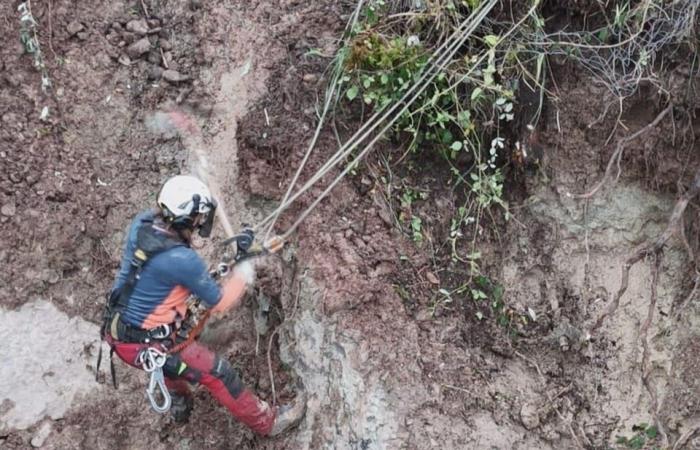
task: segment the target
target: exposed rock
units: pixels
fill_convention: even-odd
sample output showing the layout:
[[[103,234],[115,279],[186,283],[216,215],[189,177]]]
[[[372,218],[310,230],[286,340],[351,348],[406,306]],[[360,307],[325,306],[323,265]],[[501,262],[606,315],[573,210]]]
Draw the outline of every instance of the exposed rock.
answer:
[[[45,421],[41,426],[35,435],[32,437],[31,442],[32,447],[39,448],[43,446],[46,440],[50,434],[52,429],[51,422]]]
[[[165,51],[168,51],[172,49],[172,44],[169,40],[161,38],[158,42],[160,47],[161,48]]]
[[[164,70],[160,67],[156,65],[152,65],[149,69],[147,76],[148,76],[148,79],[152,80],[156,80],[160,79],[163,75]]]
[[[163,78],[167,81],[172,82],[170,83],[175,83],[188,80],[190,78],[186,75],[182,74],[178,71],[169,69],[170,70],[165,70],[162,75]]]
[[[0,377],[3,381],[2,396],[14,403],[14,408],[0,415],[0,436],[11,430],[25,430],[39,423],[47,416],[54,420],[64,417],[74,401],[99,388],[94,372],[90,370],[88,364],[94,364],[94,357],[86,353],[86,348],[100,344],[97,326],[78,317],[70,318],[47,301],[36,301],[25,304],[21,309],[9,310],[0,307],[0,321],[3,325],[0,335],[3,343],[0,347],[0,361],[12,361],[12,364],[0,364]],[[43,443],[51,429],[43,430],[44,424],[35,437],[45,436],[35,444]],[[37,316],[52,326],[36,326]],[[28,358],[22,355],[32,355]]]
[[[86,41],[89,36],[88,32],[83,31],[76,34],[77,38],[84,41],[85,39]]]
[[[161,56],[159,51],[155,50],[154,51],[150,51],[147,58],[148,62],[149,62],[153,64],[160,64],[161,60]]]
[[[309,73],[310,74],[305,74],[303,77],[303,81],[306,82],[315,82],[318,78],[319,77],[315,74]]]
[[[537,409],[535,405],[531,403],[524,403],[521,409],[520,414],[521,421],[523,425],[527,430],[531,430],[539,426],[540,422]]]
[[[138,40],[139,36],[136,34],[131,32],[125,31],[124,31],[120,33],[120,39],[127,44],[131,44]]]
[[[80,22],[76,21],[71,21],[67,26],[67,30],[70,36],[73,36],[80,32],[84,30],[84,27]]]
[[[143,38],[130,45],[127,49],[127,53],[131,59],[136,59],[149,51],[151,46],[150,42],[147,38]]]
[[[4,216],[14,216],[16,212],[16,207],[14,203],[8,203],[3,205],[0,209],[0,213]]]
[[[139,19],[137,20],[133,20],[129,21],[126,25],[126,30],[142,36],[146,35],[148,33],[149,29],[148,25],[145,19]]]

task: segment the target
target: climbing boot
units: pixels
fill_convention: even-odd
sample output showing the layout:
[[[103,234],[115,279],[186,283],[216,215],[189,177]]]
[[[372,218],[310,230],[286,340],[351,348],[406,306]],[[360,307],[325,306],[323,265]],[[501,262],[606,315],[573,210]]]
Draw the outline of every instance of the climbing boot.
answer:
[[[284,432],[297,425],[303,419],[306,409],[306,395],[301,392],[293,402],[279,407],[276,414],[275,421],[271,430],[268,436],[276,436]]]
[[[170,414],[174,422],[180,424],[188,423],[193,406],[193,398],[190,396],[175,394],[171,392],[171,397],[172,401],[170,409]]]

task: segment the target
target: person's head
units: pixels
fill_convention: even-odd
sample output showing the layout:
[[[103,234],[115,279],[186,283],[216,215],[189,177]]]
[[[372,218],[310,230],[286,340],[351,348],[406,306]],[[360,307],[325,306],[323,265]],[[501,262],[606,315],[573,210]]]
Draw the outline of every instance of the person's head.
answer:
[[[198,229],[200,236],[209,237],[213,225],[213,221],[217,204],[210,191],[206,185],[196,177],[187,175],[178,175],[167,180],[163,185],[157,197],[157,203],[164,222],[188,240],[194,230]]]

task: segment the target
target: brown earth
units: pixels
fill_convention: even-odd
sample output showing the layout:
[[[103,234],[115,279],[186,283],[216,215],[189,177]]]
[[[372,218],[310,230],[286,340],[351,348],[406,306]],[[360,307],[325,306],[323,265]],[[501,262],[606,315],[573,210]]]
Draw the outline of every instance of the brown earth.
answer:
[[[273,441],[252,436],[200,391],[192,422],[180,428],[151,412],[142,398],[143,375],[118,363],[120,387],[115,393],[107,383],[78,401],[65,416],[53,422],[46,448],[590,448],[613,447],[616,435],[632,436],[634,425],[652,422],[648,393],[641,384],[639,326],[646,316],[652,263],[643,260],[633,271],[631,286],[618,311],[586,345],[580,339],[618,288],[620,266],[633,247],[663,230],[676,197],[700,166],[696,99],[684,94],[698,89],[698,78],[681,62],[667,78],[678,111],[626,150],[621,181],[587,202],[572,199],[598,182],[619,138],[648,124],[663,109],[655,93],[645,89],[627,102],[615,130],[616,111],[599,120],[607,99],[604,89],[570,65],[553,63],[557,99],[548,104],[532,142],[537,161],[526,168],[507,165],[512,219],[506,222],[499,212],[466,228],[456,250],[465,255],[476,235],[489,301],[480,303],[459,292],[447,303],[436,290],[459,288],[467,278],[466,264],[451,259],[450,220],[463,198],[440,180],[445,168],[426,155],[388,170],[378,154],[340,184],[301,226],[290,249],[259,269],[261,293],[272,300],[272,325],[287,317],[270,352],[278,398],[289,399],[301,383],[310,393],[309,413],[298,430]],[[262,0],[251,2],[94,2],[89,5],[59,0],[31,3],[53,87],[47,95],[40,91],[40,76],[18,42],[17,1],[3,4],[0,92],[0,202],[5,238],[1,247],[0,303],[9,310],[39,299],[48,299],[64,312],[97,323],[119,257],[123,231],[132,215],[151,204],[158,187],[168,176],[192,168],[191,145],[202,145],[235,224],[256,221],[282,196],[317,126],[316,105],[329,59],[309,50],[332,56],[352,5],[328,1]],[[654,383],[659,393],[660,413],[671,443],[698,425],[697,303],[680,307],[692,289],[692,262],[681,241],[675,239],[664,254],[652,336]],[[266,352],[270,332],[257,341],[252,316],[260,299],[252,294],[244,307],[212,325],[206,339],[241,368],[245,381],[268,400],[272,399]],[[397,198],[388,195],[382,174],[396,194],[404,184],[429,194],[411,212],[423,217],[425,241],[419,246],[396,227]],[[194,143],[173,133],[154,133],[153,113],[178,108],[195,117],[204,134]],[[150,51],[126,60],[127,48],[142,37],[126,29],[127,22],[148,17]],[[338,146],[331,129],[324,130],[304,177],[308,177]],[[27,448],[40,424],[0,436],[2,448]],[[280,218],[278,229],[283,231],[322,189],[316,188]],[[698,254],[697,201],[691,205],[685,233],[691,249]],[[188,80],[163,81],[164,61]],[[497,286],[503,286],[503,309],[489,307]],[[398,156],[389,142],[378,150],[390,162]],[[51,108],[48,120],[39,119],[43,106]]]

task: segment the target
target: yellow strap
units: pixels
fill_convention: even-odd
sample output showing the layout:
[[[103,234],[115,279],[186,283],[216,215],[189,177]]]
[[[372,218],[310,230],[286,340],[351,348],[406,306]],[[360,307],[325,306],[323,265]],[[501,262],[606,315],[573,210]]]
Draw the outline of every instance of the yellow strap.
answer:
[[[148,258],[147,254],[142,250],[137,248],[134,254],[136,258],[137,258],[142,261],[146,261]]]
[[[113,317],[110,326],[110,333],[113,339],[118,340],[118,336],[117,325],[120,317],[120,313],[116,312]]]

